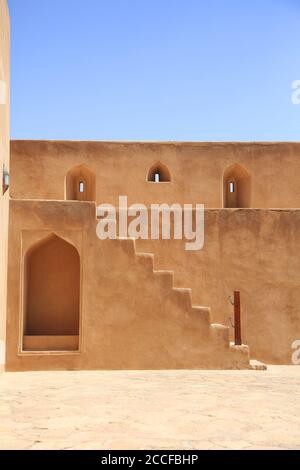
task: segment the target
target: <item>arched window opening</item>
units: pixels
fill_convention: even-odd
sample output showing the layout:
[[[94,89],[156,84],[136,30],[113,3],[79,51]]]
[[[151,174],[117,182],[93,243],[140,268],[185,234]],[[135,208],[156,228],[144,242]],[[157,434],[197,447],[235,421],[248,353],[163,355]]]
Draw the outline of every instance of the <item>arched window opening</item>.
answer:
[[[251,206],[251,177],[249,172],[241,165],[236,164],[231,166],[224,172],[223,183],[223,202],[224,208],[247,208]]]
[[[79,192],[83,194],[85,191],[85,183],[84,181],[80,181],[79,186]]]
[[[88,168],[83,165],[74,168],[67,174],[66,181],[66,200],[91,201],[96,201],[96,180],[95,176]]]
[[[152,166],[148,173],[148,176],[147,181],[150,182],[158,183],[171,182],[171,176],[169,171],[167,167],[161,163],[157,163],[153,166]]]
[[[24,329],[23,350],[41,351],[62,350],[78,350],[79,344],[80,291],[80,257],[76,248],[61,238],[53,234],[37,244],[29,250],[25,257],[24,272]]]

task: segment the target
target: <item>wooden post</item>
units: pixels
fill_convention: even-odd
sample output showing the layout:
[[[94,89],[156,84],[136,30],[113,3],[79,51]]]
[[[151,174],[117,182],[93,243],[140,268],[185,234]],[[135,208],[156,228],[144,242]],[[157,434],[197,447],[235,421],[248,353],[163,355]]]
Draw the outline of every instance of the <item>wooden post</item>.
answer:
[[[240,292],[235,290],[234,295],[234,316],[235,336],[235,345],[239,345],[238,346],[242,345],[241,330],[241,311],[240,296]]]

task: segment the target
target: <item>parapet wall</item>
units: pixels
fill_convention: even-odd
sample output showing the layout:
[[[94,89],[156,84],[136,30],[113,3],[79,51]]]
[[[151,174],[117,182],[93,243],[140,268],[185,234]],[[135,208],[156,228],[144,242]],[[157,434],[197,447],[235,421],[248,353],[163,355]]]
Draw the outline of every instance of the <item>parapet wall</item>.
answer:
[[[71,170],[81,165],[85,165],[95,179],[95,200],[97,204],[106,203],[118,205],[119,195],[127,195],[129,203],[142,203],[148,206],[153,203],[204,204],[206,208],[222,208],[224,204],[224,179],[227,175],[239,178],[241,193],[246,185],[247,198],[241,198],[239,207],[268,208],[300,208],[300,192],[298,176],[300,172],[300,143],[133,143],[18,141],[13,141],[11,145],[11,165],[12,179],[11,196],[16,199],[31,199],[64,200],[67,194],[67,176]],[[170,182],[164,180],[160,185],[146,181],[150,170],[160,163],[170,176]],[[238,169],[235,174],[230,170],[236,165]],[[244,173],[249,176],[247,182],[243,177]]]

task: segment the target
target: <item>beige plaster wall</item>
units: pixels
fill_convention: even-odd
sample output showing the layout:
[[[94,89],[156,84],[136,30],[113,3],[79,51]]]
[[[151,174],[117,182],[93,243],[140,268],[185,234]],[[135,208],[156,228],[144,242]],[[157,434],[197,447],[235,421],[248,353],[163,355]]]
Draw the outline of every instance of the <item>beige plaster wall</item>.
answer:
[[[229,318],[233,318],[233,308],[227,297],[232,296],[234,290],[241,290],[242,320],[242,338],[244,343],[249,345],[251,357],[272,364],[292,364],[293,341],[300,339],[300,210],[272,210],[224,209],[222,210],[206,210],[205,215],[205,242],[203,251],[185,252],[184,242],[171,240],[150,241],[138,240],[137,245],[138,250],[149,251],[155,253],[155,269],[172,269],[175,274],[175,285],[192,287],[193,304],[210,305],[212,321],[230,326]]]
[[[58,142],[28,142],[14,141],[12,145],[12,197],[61,200],[65,197],[65,177],[74,166],[84,165],[96,175],[97,203],[111,203],[117,205],[119,195],[127,195],[129,203],[140,202],[148,204],[160,202],[203,203],[216,210],[206,210],[205,225],[205,248],[199,252],[186,252],[181,241],[137,241],[137,249],[155,254],[155,269],[173,270],[175,274],[175,286],[193,288],[192,303],[211,307],[211,320],[228,325],[233,310],[227,298],[236,288],[242,292],[242,322],[244,343],[250,344],[251,357],[270,363],[291,364],[292,342],[300,339],[299,248],[299,209],[299,197],[300,143],[256,144],[209,144],[167,143],[163,144]],[[243,165],[251,176],[251,205],[256,210],[222,210],[224,171],[235,164]],[[42,210],[49,211],[56,231],[69,230],[82,224],[80,212],[87,205],[52,203]],[[96,288],[94,282],[94,267],[87,270],[83,287],[90,297],[99,301],[95,292],[104,285],[108,297],[102,305],[105,309],[127,285],[126,264],[119,268],[119,283],[111,288],[100,275]],[[171,183],[154,184],[146,181],[149,169],[159,161],[167,166],[171,174]],[[98,257],[99,242],[85,241],[83,261]],[[65,221],[59,215],[64,207],[75,207]],[[31,230],[39,230],[39,215],[30,222]],[[147,279],[136,279],[136,286],[148,289]],[[24,236],[10,242],[14,253]],[[109,272],[110,255],[108,250],[106,272]],[[21,216],[17,209],[22,203],[16,200],[14,210]],[[95,231],[94,222],[89,221],[90,230]],[[123,312],[124,305],[120,303],[118,308]],[[107,365],[106,360],[96,364]],[[12,315],[17,316],[16,306]],[[113,338],[115,333],[108,333]]]
[[[96,235],[96,204],[85,202],[66,202],[24,201],[12,200],[10,205],[9,283],[7,335],[7,370],[118,369],[158,369],[249,368],[248,348],[231,348],[229,342],[229,328],[211,325],[209,308],[192,306],[190,290],[173,289],[173,274],[167,271],[154,272],[152,255],[136,254],[134,240],[114,240],[100,241]],[[28,251],[40,241],[48,237],[52,232],[77,248],[81,262],[80,313],[80,331],[79,352],[29,352],[22,349],[22,335],[24,323],[24,260]],[[27,345],[37,341],[39,350],[42,338],[26,338]],[[50,336],[47,341],[54,341]]]
[[[7,285],[6,281],[7,265],[7,242],[8,220],[8,215],[9,195],[7,191],[3,197],[2,190],[3,164],[8,171],[9,167],[9,55],[10,45],[9,47],[10,34],[9,15],[6,0],[0,0],[0,176],[1,180],[0,199],[0,371],[4,369],[5,353],[5,335],[6,313],[6,297]]]
[[[113,241],[101,242],[96,237],[95,205],[89,203],[65,202],[13,201],[11,205],[9,264],[9,283],[10,287],[8,325],[8,370],[32,368],[84,368],[147,368],[214,367],[231,366],[224,354],[214,345],[213,349],[206,343],[210,337],[206,326],[194,318],[189,325],[189,335],[185,330],[181,308],[172,304],[167,294],[170,281],[170,270],[174,272],[174,287],[192,288],[192,304],[211,307],[210,321],[230,326],[229,317],[233,317],[233,310],[228,298],[236,290],[241,290],[242,308],[242,334],[244,343],[249,344],[251,357],[272,364],[291,364],[292,343],[300,337],[299,291],[300,277],[300,210],[254,210],[242,209],[205,210],[205,245],[201,252],[187,252],[184,248],[184,241],[164,240],[152,241],[140,240],[136,242],[137,252],[154,253],[154,270],[162,274],[153,278],[152,260],[147,258],[137,260],[130,242]],[[77,248],[81,259],[81,310],[80,335],[81,353],[43,357],[23,355],[17,356],[21,344],[22,320],[22,276],[25,256],[30,247],[51,234],[55,233],[71,243]],[[203,352],[203,347],[211,352],[205,356],[194,358],[192,351]],[[164,277],[164,290],[157,287]],[[224,355],[221,363],[215,358]]]
[[[12,197],[18,199],[45,199],[60,200],[65,198],[65,176],[74,166],[85,164],[96,176],[97,193],[96,198],[97,203],[110,203],[117,204],[119,195],[128,195],[130,203],[142,203],[149,204],[159,202],[202,203],[209,208],[223,208],[223,177],[225,170],[235,164],[243,165],[251,176],[251,188],[250,207],[261,208],[300,208],[300,185],[298,176],[300,172],[300,143],[112,143],[90,142],[51,142],[13,141],[11,147],[12,186],[11,191]],[[171,174],[171,183],[154,184],[146,181],[149,169],[158,161],[167,166]]]

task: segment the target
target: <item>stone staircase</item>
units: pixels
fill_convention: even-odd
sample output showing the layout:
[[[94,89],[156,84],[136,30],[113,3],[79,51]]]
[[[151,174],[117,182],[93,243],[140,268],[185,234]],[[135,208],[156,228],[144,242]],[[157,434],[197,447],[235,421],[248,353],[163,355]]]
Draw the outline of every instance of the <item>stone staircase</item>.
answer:
[[[249,349],[246,345],[240,346],[236,346],[230,342],[230,334],[229,327],[219,324],[215,324],[211,323],[211,311],[209,307],[199,306],[192,304],[192,289],[188,288],[184,288],[174,287],[174,272],[166,270],[155,270],[154,263],[155,259],[154,254],[148,253],[137,252],[136,247],[135,239],[125,238],[119,238],[115,241],[121,244],[123,250],[125,250],[129,255],[134,257],[134,261],[145,270],[153,277],[155,289],[154,295],[156,295],[158,302],[166,302],[167,313],[173,311],[173,306],[176,305],[176,310],[179,311],[187,327],[193,329],[201,331],[203,340],[207,353],[208,361],[207,368],[205,364],[199,368],[248,369],[252,368],[250,364]],[[201,340],[198,347],[202,346]]]

